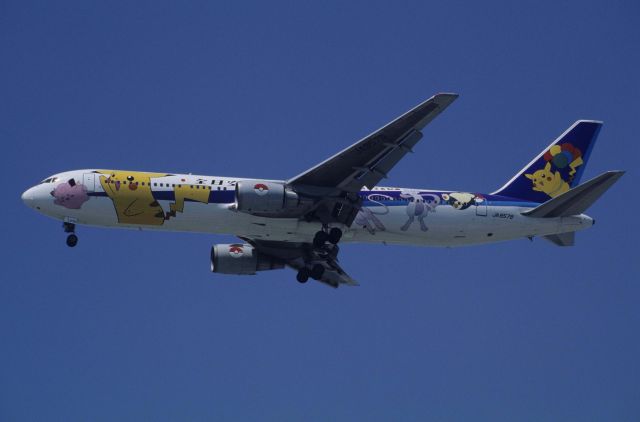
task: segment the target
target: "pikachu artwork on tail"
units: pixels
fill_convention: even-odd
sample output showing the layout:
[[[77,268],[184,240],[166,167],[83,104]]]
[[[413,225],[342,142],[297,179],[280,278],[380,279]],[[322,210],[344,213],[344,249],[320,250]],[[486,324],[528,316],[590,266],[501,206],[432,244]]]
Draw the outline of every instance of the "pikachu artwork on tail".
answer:
[[[109,197],[113,202],[119,223],[128,224],[153,225],[163,225],[165,219],[163,210],[157,200],[153,197],[150,180],[153,178],[169,176],[168,174],[160,173],[117,171],[104,171],[105,175],[100,175],[100,184]]]
[[[575,176],[578,168],[584,164],[581,150],[577,148],[570,143],[563,143],[561,144],[552,146],[544,153],[543,158],[546,163],[544,168],[538,170],[531,174],[524,174],[524,176],[532,181],[532,190],[542,192],[553,198],[568,191]]]
[[[562,176],[559,171],[552,171],[551,167],[551,163],[547,163],[544,168],[536,171],[532,174],[524,174],[528,179],[532,180],[532,190],[543,192],[553,198],[563,193],[568,191],[570,187],[568,183],[562,179]]]
[[[177,212],[183,213],[184,209],[185,200],[189,200],[207,204],[209,202],[210,190],[209,186],[197,184],[198,185],[180,184],[174,187],[175,202],[169,204],[170,210],[166,215],[167,220],[172,217],[175,217]]]

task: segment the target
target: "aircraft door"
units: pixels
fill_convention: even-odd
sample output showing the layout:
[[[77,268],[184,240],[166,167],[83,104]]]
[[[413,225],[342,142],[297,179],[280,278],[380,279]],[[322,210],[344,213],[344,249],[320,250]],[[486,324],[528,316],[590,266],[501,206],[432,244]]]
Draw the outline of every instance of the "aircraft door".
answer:
[[[96,188],[95,186],[96,184],[96,177],[95,179],[96,174],[94,173],[84,173],[83,176],[83,184],[86,188],[88,192],[95,192]]]
[[[486,199],[478,197],[477,196],[475,200],[476,202],[476,215],[479,216],[487,216],[487,203]]]

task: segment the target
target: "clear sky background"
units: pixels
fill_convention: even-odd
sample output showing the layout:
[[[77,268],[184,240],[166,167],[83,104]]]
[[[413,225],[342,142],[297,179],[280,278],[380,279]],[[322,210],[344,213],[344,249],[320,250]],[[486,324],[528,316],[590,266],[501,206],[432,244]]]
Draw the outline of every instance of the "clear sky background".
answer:
[[[4,218],[0,291],[0,421],[282,420],[447,420],[598,420],[637,421],[640,417],[640,257],[638,253],[638,148],[640,89],[640,7],[636,1],[516,2],[162,2],[36,2],[0,1],[0,129]],[[79,247],[66,248],[61,224],[23,206],[19,193],[51,174],[77,168],[115,168],[248,177],[287,178],[307,169],[439,91],[459,92],[462,96],[427,128],[422,143],[391,172],[388,185],[490,192],[497,188],[578,118],[600,119],[606,122],[584,175],[585,180],[611,168],[629,171],[589,212],[598,225],[577,235],[577,246],[562,249],[540,239],[456,249],[346,245],[340,261],[362,286],[334,290],[313,282],[299,286],[292,271],[276,271],[243,278],[209,273],[209,247],[234,239],[227,236],[79,228]]]

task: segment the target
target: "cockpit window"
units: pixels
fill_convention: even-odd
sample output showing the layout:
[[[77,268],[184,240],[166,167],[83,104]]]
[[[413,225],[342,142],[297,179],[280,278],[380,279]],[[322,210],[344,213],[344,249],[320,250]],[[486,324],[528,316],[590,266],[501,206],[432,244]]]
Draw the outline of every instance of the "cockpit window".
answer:
[[[55,182],[60,178],[56,177],[51,177],[42,181],[41,184],[48,183],[53,183]]]

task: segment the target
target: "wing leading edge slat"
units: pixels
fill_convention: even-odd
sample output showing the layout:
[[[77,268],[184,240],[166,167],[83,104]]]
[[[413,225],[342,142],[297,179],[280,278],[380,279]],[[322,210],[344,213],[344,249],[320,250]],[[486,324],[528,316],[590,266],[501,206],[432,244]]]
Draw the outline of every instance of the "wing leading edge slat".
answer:
[[[421,130],[457,98],[457,94],[451,94],[446,93],[436,95],[404,114],[385,126],[323,162],[288,181],[292,185],[301,185],[338,188],[347,192],[357,192],[364,186],[371,188],[379,183],[389,172],[417,143],[422,137]]]

